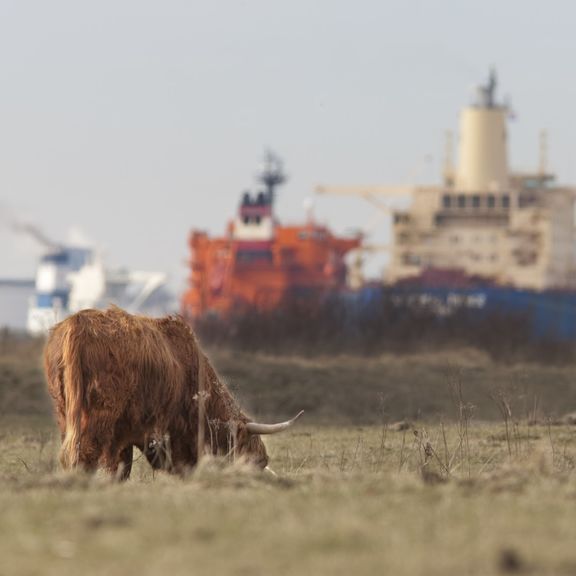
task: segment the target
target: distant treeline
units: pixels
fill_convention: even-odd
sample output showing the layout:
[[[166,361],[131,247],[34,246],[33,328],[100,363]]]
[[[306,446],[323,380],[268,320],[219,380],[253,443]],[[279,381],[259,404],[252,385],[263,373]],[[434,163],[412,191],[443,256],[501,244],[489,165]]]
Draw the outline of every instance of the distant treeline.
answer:
[[[497,360],[505,361],[511,358],[549,362],[573,361],[576,346],[572,343],[534,337],[530,315],[516,311],[482,311],[461,307],[441,314],[433,306],[398,299],[398,295],[384,295],[367,303],[351,301],[335,294],[303,298],[287,297],[279,307],[269,312],[245,311],[225,320],[209,316],[194,323],[203,343],[213,346],[225,346],[240,350],[309,355],[336,354],[374,355],[386,352],[403,353],[468,346],[485,351]]]

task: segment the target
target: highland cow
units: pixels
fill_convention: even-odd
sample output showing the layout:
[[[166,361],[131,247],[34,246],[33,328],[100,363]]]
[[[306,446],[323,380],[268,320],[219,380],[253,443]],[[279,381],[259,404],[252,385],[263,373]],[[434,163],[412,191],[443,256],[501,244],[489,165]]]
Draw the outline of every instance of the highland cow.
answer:
[[[220,455],[239,456],[262,468],[267,468],[268,456],[260,435],[279,432],[289,427],[301,414],[286,422],[269,425],[254,422],[243,412],[202,351],[192,330],[180,317],[172,316],[156,319],[128,314],[115,306],[105,311],[87,310],[76,313],[58,324],[51,330],[44,351],[45,374],[62,438],[60,460],[64,468],[81,467],[90,472],[101,466],[123,480],[130,476],[134,445],[140,449],[153,467],[179,473],[196,465],[200,451]]]

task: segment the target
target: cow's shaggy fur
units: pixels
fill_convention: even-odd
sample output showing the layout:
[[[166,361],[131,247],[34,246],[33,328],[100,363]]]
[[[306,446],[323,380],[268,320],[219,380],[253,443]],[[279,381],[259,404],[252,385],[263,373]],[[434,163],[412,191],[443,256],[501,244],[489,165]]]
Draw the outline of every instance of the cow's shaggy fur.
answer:
[[[241,456],[261,467],[266,467],[268,459],[264,445],[259,436],[249,433],[245,428],[250,419],[242,412],[200,348],[193,332],[181,318],[173,316],[155,319],[132,315],[114,307],[105,311],[85,310],[71,316],[55,326],[48,337],[44,353],[45,374],[62,437],[61,462],[66,469],[80,465],[89,472],[102,465],[110,472],[126,479],[130,473],[133,445],[143,451],[152,465],[178,472],[195,465],[198,459],[198,437],[210,453]],[[199,429],[199,398],[204,402],[204,427]],[[169,443],[170,459],[162,457]]]

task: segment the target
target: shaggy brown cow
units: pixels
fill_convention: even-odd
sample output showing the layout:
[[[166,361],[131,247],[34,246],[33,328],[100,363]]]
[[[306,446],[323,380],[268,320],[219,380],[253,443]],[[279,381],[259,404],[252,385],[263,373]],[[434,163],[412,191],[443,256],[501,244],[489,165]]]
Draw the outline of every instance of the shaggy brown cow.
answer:
[[[199,445],[212,453],[240,456],[263,468],[267,466],[268,457],[260,435],[286,430],[300,415],[285,423],[269,425],[253,423],[242,411],[201,350],[191,329],[181,318],[173,316],[157,319],[135,316],[114,307],[105,311],[85,310],[71,316],[55,326],[48,337],[44,353],[45,372],[63,442],[60,458],[65,469],[80,466],[91,472],[101,464],[110,472],[125,480],[130,475],[133,445],[143,451],[152,466],[179,473],[197,463]],[[199,427],[199,413],[205,425]],[[169,457],[164,456],[169,445]]]

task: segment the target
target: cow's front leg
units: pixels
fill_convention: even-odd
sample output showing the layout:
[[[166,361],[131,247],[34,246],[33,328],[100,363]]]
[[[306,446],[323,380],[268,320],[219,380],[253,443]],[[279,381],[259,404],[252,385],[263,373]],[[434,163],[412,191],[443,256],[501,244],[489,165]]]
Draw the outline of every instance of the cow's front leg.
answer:
[[[133,447],[134,446],[130,445],[123,450],[120,454],[120,465],[119,470],[117,478],[121,481],[125,481],[129,479],[131,472],[132,468],[133,456]]]
[[[132,444],[123,448],[119,448],[112,446],[109,450],[105,450],[102,460],[102,463],[107,472],[116,479],[120,481],[126,481],[130,476],[132,467],[133,451]]]

